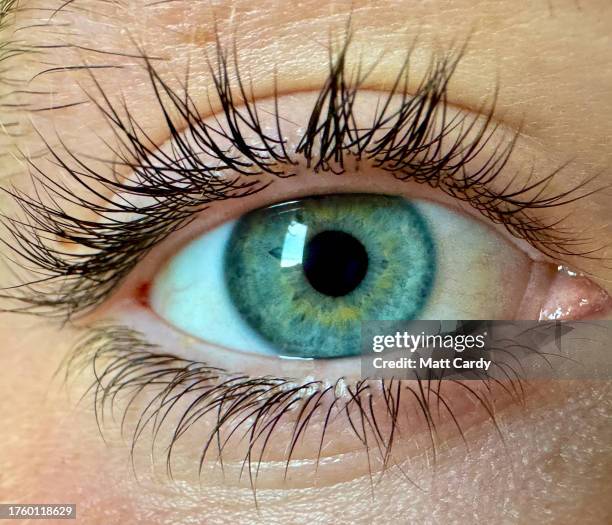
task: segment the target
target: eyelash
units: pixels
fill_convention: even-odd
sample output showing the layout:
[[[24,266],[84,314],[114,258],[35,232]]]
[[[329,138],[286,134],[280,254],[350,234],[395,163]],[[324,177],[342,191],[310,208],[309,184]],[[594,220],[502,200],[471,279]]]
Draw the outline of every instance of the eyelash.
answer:
[[[36,191],[30,196],[15,188],[5,189],[22,211],[22,218],[0,217],[9,237],[2,241],[42,277],[5,291],[4,298],[18,301],[14,311],[69,318],[99,306],[153,247],[184,226],[215,201],[240,198],[262,191],[277,178],[290,177],[301,160],[314,172],[344,173],[345,158],[352,157],[389,172],[401,180],[412,180],[441,190],[473,206],[485,216],[554,257],[577,253],[578,243],[557,225],[543,225],[528,216],[528,210],[562,205],[585,195],[577,193],[585,184],[555,196],[543,197],[541,193],[556,173],[516,190],[496,193],[488,188],[509,159],[519,132],[505,146],[500,142],[478,172],[468,174],[465,167],[495,135],[493,100],[473,140],[466,139],[477,125],[477,117],[447,121],[446,89],[463,51],[435,59],[413,97],[407,94],[410,52],[372,127],[357,129],[351,105],[368,74],[348,74],[346,58],[350,42],[348,38],[336,55],[331,52],[329,73],[295,152],[286,151],[277,107],[275,136],[266,135],[260,126],[257,108],[240,75],[235,53],[232,65],[222,47],[217,45],[216,68],[211,73],[228,130],[206,125],[184,84],[181,92],[173,91],[143,55],[149,78],[174,147],[172,155],[161,152],[126,106],[114,107],[92,73],[97,96],[89,96],[118,138],[119,147],[109,149],[121,162],[111,161],[112,176],[101,175],[91,164],[92,159],[64,148],[67,158],[46,143],[53,161],[84,193],[77,195],[29,160]],[[106,325],[89,328],[65,363],[66,379],[93,366],[95,378],[88,391],[93,394],[99,428],[102,432],[106,412],[114,413],[120,398],[126,402],[121,420],[124,427],[128,410],[145,390],[153,396],[139,413],[132,435],[132,455],[148,427],[155,442],[170,412],[180,410],[179,401],[190,395],[198,397],[178,415],[180,423],[171,430],[166,462],[170,476],[173,447],[189,428],[207,413],[217,418],[200,456],[199,471],[212,447],[223,450],[223,435],[243,432],[247,443],[244,461],[253,489],[265,450],[282,417],[295,418],[285,461],[288,470],[295,444],[311,429],[314,417],[322,417],[317,460],[318,465],[331,418],[342,417],[368,454],[377,449],[384,469],[393,463],[392,448],[400,429],[398,410],[400,394],[413,400],[428,430],[435,456],[439,414],[446,413],[463,439],[462,422],[453,409],[453,399],[446,399],[441,382],[416,380],[410,385],[395,381],[344,383],[302,382],[280,377],[248,377],[173,356],[150,343],[138,332],[122,326]],[[516,370],[506,370],[509,385],[485,376],[477,387],[460,385],[482,410],[486,418],[497,428],[495,409],[502,396],[519,405],[524,401],[524,386]],[[70,254],[50,244],[51,238],[88,249],[85,254]],[[67,203],[101,220],[86,220],[65,210]],[[397,93],[403,98],[399,110],[389,113],[386,103]],[[257,134],[259,146],[247,143],[240,132],[246,127]],[[459,136],[444,154],[442,146],[450,130],[460,130]],[[115,167],[130,168],[134,181],[121,181]],[[153,204],[138,206],[125,196],[154,198]],[[178,129],[169,112],[179,111],[185,131]],[[137,222],[114,219],[126,213],[139,215]],[[214,159],[210,164],[201,163],[201,150]],[[234,146],[228,151],[218,146],[216,138]],[[232,69],[239,84],[233,89],[230,82]],[[383,410],[374,410],[374,398],[382,401]],[[219,178],[219,172],[232,172],[234,176]],[[441,113],[442,125],[436,128],[434,122]],[[105,191],[112,195],[95,203]],[[181,133],[187,133],[193,142],[186,141]]]
[[[301,383],[291,379],[270,376],[256,377],[230,373],[225,370],[160,352],[158,347],[144,340],[138,332],[126,327],[109,324],[100,324],[87,330],[63,365],[66,382],[93,366],[95,379],[85,394],[93,395],[97,425],[101,434],[105,434],[105,421],[109,415],[115,421],[117,405],[121,405],[120,429],[124,436],[130,427],[131,455],[135,473],[134,457],[138,446],[148,429],[152,440],[150,451],[155,450],[163,425],[171,425],[169,441],[162,444],[167,474],[173,479],[172,457],[179,439],[208,414],[213,416],[212,431],[203,441],[197,471],[201,477],[204,462],[215,452],[219,457],[234,434],[247,444],[239,475],[245,471],[255,498],[260,467],[274,431],[284,423],[284,417],[293,417],[284,459],[286,479],[294,451],[307,432],[312,432],[318,445],[315,468],[319,467],[330,426],[340,418],[365,450],[370,468],[370,455],[378,453],[383,472],[397,466],[402,475],[407,476],[393,456],[393,446],[398,436],[417,427],[420,418],[425,423],[435,465],[439,437],[438,431],[447,414],[449,422],[469,450],[460,416],[454,412],[453,404],[461,394],[480,410],[503,442],[504,438],[496,417],[497,408],[504,402],[519,406],[525,403],[525,385],[519,371],[507,363],[499,368],[508,380],[504,383],[484,372],[473,388],[469,381],[422,379],[407,381],[382,380],[374,382],[364,379],[348,385],[342,378],[331,384],[315,380]],[[417,415],[410,419],[410,428],[404,428],[401,409],[406,410],[405,404],[399,404],[402,396],[413,402]],[[144,392],[148,393],[132,427],[127,422],[127,415]],[[460,393],[450,397],[445,389],[450,385],[458,385]],[[170,415],[178,410],[179,424],[169,424]],[[383,410],[375,408],[376,400],[383,401]],[[178,404],[185,398],[189,399],[185,409]]]
[[[494,99],[474,139],[466,140],[477,125],[477,117],[447,121],[446,89],[463,51],[436,58],[412,98],[407,93],[410,51],[373,125],[367,130],[357,128],[352,110],[354,99],[369,72],[349,74],[345,58],[351,42],[348,37],[337,54],[330,53],[329,75],[319,95],[302,138],[293,155],[284,148],[280,114],[276,113],[277,137],[266,135],[260,127],[257,109],[241,77],[235,52],[232,65],[219,42],[216,49],[216,68],[209,66],[228,129],[207,126],[190,96],[186,80],[180,93],[169,88],[144,54],[143,59],[176,155],[162,154],[125,105],[114,107],[92,72],[91,77],[100,98],[89,97],[106,119],[121,146],[109,149],[121,162],[109,161],[113,176],[101,175],[87,162],[93,160],[66,149],[67,159],[46,143],[53,162],[85,192],[77,196],[29,160],[36,190],[32,197],[15,188],[4,189],[22,210],[22,218],[0,217],[9,235],[4,243],[22,259],[24,265],[32,264],[41,278],[7,290],[4,297],[18,302],[12,311],[70,318],[75,314],[87,312],[101,304],[154,246],[191,221],[195,215],[216,201],[239,198],[264,190],[275,178],[290,177],[300,157],[313,172],[328,171],[343,174],[345,157],[350,156],[392,173],[398,180],[411,180],[434,187],[473,206],[483,215],[553,258],[569,255],[592,256],[592,252],[580,252],[580,242],[558,224],[544,224],[529,216],[528,210],[560,206],[588,195],[580,191],[590,180],[558,195],[541,196],[558,170],[535,182],[528,181],[520,188],[497,193],[488,188],[509,159],[519,132],[503,147],[501,141],[479,171],[468,175],[465,167],[494,136],[497,129],[492,120],[495,107]],[[87,248],[86,254],[69,254],[47,244],[50,239]],[[173,122],[169,110],[179,111],[187,134],[202,151],[196,151]],[[99,221],[86,220],[65,210],[61,203],[75,205],[82,211],[97,215]],[[442,145],[451,129],[460,129],[460,137],[442,154]],[[121,181],[115,170],[117,165],[129,168],[135,179],[132,183]],[[255,132],[262,146],[246,143],[240,131],[245,127]],[[403,98],[399,109],[389,113],[387,102],[398,93]],[[145,206],[130,203],[128,196],[153,198],[155,203]],[[237,157],[218,146],[218,139],[228,140]],[[139,215],[136,222],[113,218],[124,213]],[[199,157],[203,150],[215,162],[204,165]],[[100,203],[101,190],[108,191],[118,199],[106,198]],[[237,79],[237,89],[230,86],[232,69]],[[436,130],[434,122],[441,112],[443,124]],[[219,178],[218,173],[232,171],[236,176]]]

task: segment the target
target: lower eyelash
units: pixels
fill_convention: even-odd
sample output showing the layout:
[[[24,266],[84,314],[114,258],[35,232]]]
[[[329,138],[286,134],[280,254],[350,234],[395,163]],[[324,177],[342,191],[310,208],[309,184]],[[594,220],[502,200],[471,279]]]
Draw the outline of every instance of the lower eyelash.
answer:
[[[270,376],[254,378],[165,354],[132,329],[116,325],[100,325],[87,330],[65,363],[66,381],[93,368],[95,378],[87,392],[93,396],[98,426],[102,435],[109,416],[114,420],[119,411],[122,433],[128,433],[127,415],[144,399],[130,433],[132,460],[138,444],[148,431],[153,444],[163,436],[171,436],[164,446],[167,472],[172,478],[172,455],[179,440],[203,418],[211,417],[213,421],[208,437],[203,435],[198,470],[200,476],[206,460],[223,458],[224,448],[231,439],[239,438],[245,445],[241,468],[255,492],[260,467],[271,447],[285,451],[285,477],[297,447],[306,439],[318,444],[317,466],[330,439],[331,427],[338,422],[342,428],[349,428],[356,442],[365,449],[370,464],[371,453],[383,471],[398,464],[392,450],[398,438],[411,437],[412,429],[424,424],[435,459],[440,427],[449,422],[457,435],[465,441],[463,424],[467,416],[455,412],[456,400],[447,395],[448,385],[455,389],[455,397],[463,395],[471,400],[471,412],[478,412],[496,428],[503,441],[503,436],[496,419],[496,409],[501,404],[523,405],[524,386],[517,371],[513,369],[506,384],[486,377],[473,383],[450,380],[442,381],[362,381],[347,385],[341,379],[330,385],[317,380],[303,382]],[[412,403],[417,411],[409,419],[403,412],[407,403]],[[284,439],[275,435],[282,428]]]

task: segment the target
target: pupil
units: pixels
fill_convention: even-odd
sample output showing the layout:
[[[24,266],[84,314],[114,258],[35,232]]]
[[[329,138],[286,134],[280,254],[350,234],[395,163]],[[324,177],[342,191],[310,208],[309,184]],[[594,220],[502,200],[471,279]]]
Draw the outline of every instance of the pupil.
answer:
[[[302,264],[305,275],[311,285],[320,293],[335,297],[346,295],[355,289],[365,277],[368,267],[368,255],[362,243],[350,234],[340,231],[324,231],[314,236],[309,242],[306,247]]]

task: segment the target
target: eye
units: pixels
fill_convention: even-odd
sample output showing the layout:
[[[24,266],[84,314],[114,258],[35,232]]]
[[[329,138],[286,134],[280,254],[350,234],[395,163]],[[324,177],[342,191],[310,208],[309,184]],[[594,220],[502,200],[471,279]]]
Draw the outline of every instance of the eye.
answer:
[[[512,319],[517,315],[527,290],[532,264],[527,256],[484,222],[443,205],[423,200],[411,200],[396,196],[371,194],[337,194],[304,198],[257,209],[219,227],[193,241],[172,258],[153,282],[150,304],[158,314],[179,329],[205,341],[237,350],[301,358],[323,358],[346,357],[358,354],[362,320],[453,319]]]

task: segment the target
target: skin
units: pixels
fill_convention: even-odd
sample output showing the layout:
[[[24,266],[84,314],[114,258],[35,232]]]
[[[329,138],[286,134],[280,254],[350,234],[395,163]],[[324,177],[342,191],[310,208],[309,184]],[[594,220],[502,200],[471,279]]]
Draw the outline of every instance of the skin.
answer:
[[[467,111],[477,111],[499,85],[495,117],[506,129],[521,129],[514,165],[532,167],[537,178],[570,161],[571,165],[551,182],[550,193],[559,193],[597,175],[593,188],[604,188],[564,208],[567,227],[588,237],[586,249],[598,250],[595,258],[565,256],[560,262],[586,274],[593,283],[612,294],[611,236],[612,130],[612,79],[610,34],[612,6],[608,0],[563,0],[516,2],[511,1],[337,2],[303,1],[294,5],[273,1],[169,2],[146,7],[140,0],[125,0],[117,4],[78,0],[49,17],[64,2],[24,0],[16,14],[7,18],[0,39],[19,40],[19,49],[38,49],[37,53],[18,53],[4,61],[12,83],[1,85],[0,119],[6,132],[0,138],[1,157],[0,178],[28,189],[26,158],[36,157],[49,174],[54,174],[43,138],[55,148],[59,129],[65,147],[97,153],[114,136],[83,93],[95,91],[89,71],[46,70],[77,65],[133,65],[107,69],[97,78],[113,102],[122,99],[160,146],[168,133],[151,108],[154,101],[138,59],[115,54],[139,54],[135,44],[148,55],[163,57],[156,66],[176,86],[190,63],[190,94],[207,116],[219,108],[207,101],[210,79],[202,49],[213,52],[216,33],[226,40],[235,38],[240,60],[252,81],[256,98],[274,94],[271,72],[276,65],[279,93],[317,90],[325,77],[330,29],[344,28],[350,13],[354,33],[351,59],[372,63],[383,56],[367,88],[388,89],[404,59],[406,46],[414,46],[414,88],[434,52],[470,40],[447,93],[450,104]],[[116,425],[109,423],[106,443],[101,439],[89,401],[76,402],[92,380],[90,370],[67,384],[53,375],[78,338],[78,329],[33,317],[4,313],[0,315],[0,415],[0,499],[9,502],[76,502],[79,524],[286,523],[609,523],[612,509],[608,493],[612,478],[610,381],[550,381],[531,388],[525,407],[501,407],[500,424],[505,443],[487,419],[475,417],[465,428],[469,451],[462,440],[442,427],[440,449],[434,465],[429,442],[416,436],[397,451],[409,479],[395,471],[375,481],[362,469],[364,453],[338,439],[332,463],[315,479],[297,464],[292,479],[282,483],[271,465],[255,511],[250,487],[211,475],[200,482],[186,469],[171,483],[159,465],[151,470],[146,452],[136,456],[136,480],[129,461],[129,443],[120,436]],[[181,453],[184,464],[197,462],[197,452],[187,443]],[[288,186],[278,185],[264,199],[286,199]],[[104,319],[114,313],[111,305],[94,312],[90,319]],[[319,182],[292,192],[320,192],[329,182]],[[10,266],[0,266],[0,282],[11,282]],[[14,212],[12,203],[2,195],[2,212]],[[541,210],[542,220],[554,219],[559,211]],[[151,320],[145,328],[152,334],[159,329]],[[151,260],[164,259],[161,246]],[[515,172],[508,169],[502,176],[508,182]],[[201,234],[196,227],[182,239]],[[67,43],[69,47],[39,47]]]

